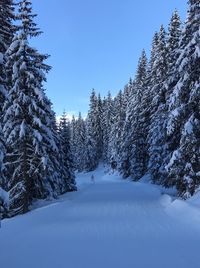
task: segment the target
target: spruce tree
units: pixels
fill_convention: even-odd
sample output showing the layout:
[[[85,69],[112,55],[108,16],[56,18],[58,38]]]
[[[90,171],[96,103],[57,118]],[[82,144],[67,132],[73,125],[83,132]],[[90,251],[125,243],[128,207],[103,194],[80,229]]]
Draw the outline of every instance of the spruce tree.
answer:
[[[76,149],[76,142],[75,138],[76,126],[76,122],[75,117],[73,114],[72,119],[70,123],[70,134],[71,148],[73,160],[74,166],[74,172],[76,169],[76,159],[75,155]]]
[[[101,101],[100,96],[98,99],[95,92],[93,89],[90,99],[90,108],[88,114],[87,121],[86,119],[87,127],[86,125],[87,137],[87,145],[88,153],[87,170],[94,170],[97,166],[102,156],[103,139],[102,138],[103,134],[102,133],[102,125],[101,127],[102,119],[102,112]]]
[[[168,70],[168,71],[170,74],[167,75],[173,74],[175,77],[174,68],[179,55],[179,46],[181,34],[181,22],[179,14],[177,10],[175,10],[171,18],[168,30],[167,47],[167,52]]]
[[[70,129],[70,125],[67,119],[67,116],[65,112],[64,112],[61,118],[59,126],[60,146],[59,155],[60,153],[61,163],[61,173],[63,180],[65,183],[61,193],[66,193],[64,192],[76,190],[75,181],[74,167],[72,153],[71,148],[71,144],[70,135],[71,137]]]
[[[143,97],[146,89],[147,67],[147,58],[144,49],[139,61],[133,88],[133,95],[127,108],[127,114],[125,123],[123,136],[122,155],[122,163],[121,170],[124,176],[124,177],[131,176],[135,180],[140,179],[144,174],[146,170],[146,163],[147,159],[146,150],[147,152],[146,139],[147,133],[145,113],[144,114],[145,106]]]
[[[6,175],[9,182],[9,187],[12,191],[11,198],[14,202],[11,202],[11,214],[23,213],[28,211],[30,205],[35,198],[44,198],[48,196],[52,196],[54,191],[54,185],[52,181],[50,169],[51,157],[51,152],[58,152],[58,150],[52,128],[52,122],[53,116],[51,108],[51,104],[44,92],[43,83],[46,79],[45,75],[51,68],[43,62],[49,57],[40,53],[29,45],[30,38],[38,36],[41,32],[33,21],[36,15],[32,14],[32,9],[31,2],[24,0],[19,3],[19,18],[21,23],[19,31],[14,37],[12,42],[6,54],[7,60],[6,66],[12,79],[9,89],[9,97],[6,101],[4,107],[4,116],[3,120],[6,143],[8,147],[8,151],[6,159],[6,166],[9,171]]]
[[[132,145],[132,138],[131,133],[132,135],[133,128],[132,124],[134,119],[134,111],[133,111],[135,103],[135,82],[131,78],[128,85],[125,88],[124,92],[125,110],[125,119],[123,128],[122,133],[121,154],[120,152],[120,163],[119,170],[122,174],[124,178],[129,177],[131,174],[131,165],[130,161]]]
[[[15,28],[13,24],[14,16],[14,5],[12,0],[0,0],[0,51],[0,113],[2,113],[2,109],[4,101],[4,100],[7,94],[7,81],[5,65],[5,54],[7,49],[10,44],[11,43]]]
[[[99,161],[103,160],[102,159],[103,153],[103,105],[102,100],[100,94],[98,94],[97,103],[96,126],[96,132],[97,148],[97,152]]]
[[[163,160],[167,154],[166,131],[166,94],[164,85],[167,77],[168,66],[167,57],[166,32],[163,26],[161,26],[156,46],[155,47],[154,61],[152,65],[150,87],[151,87],[150,92],[152,99],[150,108],[151,108],[150,122],[148,138],[148,151],[149,157],[148,166],[148,170],[151,175],[154,182],[161,183],[165,174],[165,169],[163,165]]]
[[[109,138],[111,131],[112,127],[113,109],[113,102],[112,97],[110,92],[108,92],[107,99],[106,97],[103,103],[103,118],[102,122],[103,140],[103,160],[107,162],[108,162],[109,158],[109,150],[108,152],[109,144]]]
[[[144,94],[146,93],[147,81],[146,82],[147,76],[147,59],[145,51],[143,50],[142,54],[139,60],[138,67],[136,74],[135,81],[135,90],[137,95],[135,99],[134,118],[132,129],[133,132],[131,136],[132,138],[132,144],[130,160],[131,168],[131,175],[134,180],[138,180],[144,175],[146,171],[147,155],[147,146],[146,142],[148,130],[146,123],[147,123],[147,117],[145,113],[146,104],[145,102],[146,100]]]
[[[74,160],[75,166],[77,171],[81,172],[87,170],[88,158],[88,149],[86,145],[87,145],[87,139],[86,124],[82,117],[81,113],[80,112],[78,118],[75,123],[74,134],[74,143],[75,147],[74,154]]]
[[[6,99],[8,94],[7,92],[8,88],[7,81],[7,74],[5,66],[5,60],[6,62],[5,55],[6,51],[12,40],[13,35],[15,28],[13,25],[14,15],[14,5],[12,0],[0,0],[0,138],[0,186],[7,188],[7,186],[4,178],[3,177],[3,161],[5,153],[5,143],[2,130],[3,125],[2,120],[3,115],[2,112],[2,108]]]
[[[108,148],[109,152],[109,165],[110,163],[113,168],[119,168],[120,164],[120,154],[122,143],[122,137],[124,124],[126,115],[125,110],[123,94],[121,90],[120,90],[118,94],[115,98],[113,104],[113,115],[111,120],[113,121],[112,126],[109,137],[109,144]]]
[[[186,198],[194,194],[200,184],[200,173],[199,164],[200,154],[199,150],[200,146],[200,99],[200,92],[199,94],[200,82],[199,76],[200,70],[200,52],[199,48],[200,38],[199,28],[200,22],[200,0],[190,0],[189,3],[188,18],[184,29],[182,35],[180,46],[179,56],[176,63],[176,71],[178,74],[178,79],[170,99],[170,115],[168,125],[168,135],[171,136],[176,135],[176,140],[173,145],[173,150],[171,159],[166,167],[169,174],[168,179],[169,182],[177,187],[179,195]]]

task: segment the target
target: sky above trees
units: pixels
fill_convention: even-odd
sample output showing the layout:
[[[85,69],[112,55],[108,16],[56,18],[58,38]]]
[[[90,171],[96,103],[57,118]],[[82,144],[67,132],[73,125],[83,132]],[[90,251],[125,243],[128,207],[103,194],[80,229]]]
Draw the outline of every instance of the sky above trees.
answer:
[[[37,22],[44,33],[41,37],[33,41],[34,45],[42,51],[48,52],[51,56],[48,62],[54,67],[48,76],[48,81],[46,85],[48,95],[52,100],[55,112],[59,115],[65,110],[70,114],[80,111],[84,114],[87,112],[90,92],[94,88],[103,95],[106,95],[109,89],[114,96],[128,81],[130,76],[134,76],[137,63],[143,47],[147,50],[148,56],[154,32],[159,29],[162,23],[167,27],[173,11],[177,8],[183,21],[185,21],[186,15],[186,1],[180,0],[154,0],[150,1],[114,0],[58,0],[42,0],[44,1],[33,0],[33,4],[34,12],[38,14]]]

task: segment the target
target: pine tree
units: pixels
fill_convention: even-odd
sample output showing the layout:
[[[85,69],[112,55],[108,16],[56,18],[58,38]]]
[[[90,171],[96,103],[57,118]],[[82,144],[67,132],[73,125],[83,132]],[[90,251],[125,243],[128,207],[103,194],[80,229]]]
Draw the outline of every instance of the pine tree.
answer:
[[[134,180],[138,180],[145,174],[147,166],[146,167],[147,159],[147,140],[148,126],[146,125],[147,121],[147,117],[145,111],[146,105],[145,101],[146,101],[144,94],[148,92],[146,91],[147,83],[147,59],[145,51],[143,50],[141,57],[138,64],[138,68],[136,73],[135,84],[135,88],[137,96],[134,106],[135,106],[134,111],[135,116],[134,117],[134,121],[132,127],[132,144],[130,161],[131,165],[131,175]]]
[[[87,139],[86,124],[82,117],[81,113],[80,112],[77,121],[76,119],[74,130],[74,142],[75,146],[74,153],[74,160],[76,168],[79,172],[81,172],[87,170],[88,158],[88,149],[86,145],[87,145]]]
[[[128,84],[125,88],[124,92],[125,110],[125,119],[123,128],[122,133],[122,140],[120,158],[120,165],[119,170],[122,174],[124,178],[129,177],[131,174],[131,165],[130,161],[132,144],[132,132],[133,128],[132,123],[134,119],[134,113],[135,97],[136,93],[135,88],[135,81],[132,81],[132,79],[130,79]]]
[[[97,106],[96,123],[96,135],[97,145],[97,149],[98,159],[101,160],[102,160],[103,152],[103,120],[103,111],[102,102],[100,94],[98,94],[97,102]]]
[[[149,125],[148,144],[149,148],[148,150],[149,156],[148,169],[153,181],[158,183],[162,183],[163,178],[165,175],[165,169],[163,165],[163,160],[165,157],[167,149],[166,136],[166,94],[164,85],[167,77],[168,66],[167,57],[166,32],[163,26],[161,26],[160,31],[158,37],[157,45],[155,47],[154,61],[152,65],[150,87],[150,93],[152,97],[151,105],[150,126]]]
[[[12,0],[1,0],[0,3],[0,54],[0,113],[2,113],[2,109],[4,101],[5,98],[7,94],[6,85],[7,83],[5,65],[5,53],[12,40],[15,28],[12,22],[14,18],[14,5]]]
[[[126,115],[125,112],[124,100],[122,91],[120,90],[118,94],[115,98],[113,104],[113,115],[111,120],[113,121],[112,126],[109,137],[109,144],[108,148],[109,152],[109,164],[114,168],[119,168],[120,164],[120,154],[122,143],[122,137],[124,124]]]
[[[167,75],[165,81],[163,85],[164,102],[159,109],[160,115],[162,115],[161,119],[157,119],[163,122],[164,126],[163,132],[165,133],[165,147],[166,149],[164,157],[162,161],[162,177],[160,183],[167,187],[172,182],[169,182],[167,172],[165,167],[170,160],[172,151],[173,151],[174,141],[176,142],[177,137],[168,135],[168,131],[167,130],[168,126],[169,110],[170,97],[178,78],[178,72],[176,72],[175,66],[180,52],[179,50],[179,46],[181,35],[181,24],[180,17],[176,9],[172,15],[171,20],[169,25],[169,29],[167,41],[167,62],[168,68]]]
[[[168,68],[168,72],[174,76],[175,75],[174,70],[175,65],[178,58],[179,50],[179,46],[181,34],[181,22],[180,17],[177,10],[176,9],[172,15],[168,30],[167,47],[167,54]]]
[[[71,135],[69,122],[68,122],[66,113],[64,112],[61,118],[59,128],[60,144],[60,148],[59,152],[61,160],[61,173],[63,180],[65,183],[61,193],[64,193],[68,191],[72,191],[76,190],[75,181],[74,167],[72,154],[71,147],[71,142],[70,137]]]
[[[179,57],[176,63],[176,71],[179,78],[175,86],[172,94],[170,98],[170,116],[168,124],[168,135],[171,136],[176,135],[176,140],[173,145],[173,151],[172,156],[166,168],[169,173],[168,180],[171,184],[176,185],[179,195],[186,198],[194,194],[200,183],[200,171],[199,166],[200,154],[199,150],[200,146],[200,99],[200,95],[199,91],[200,85],[200,80],[199,76],[200,70],[200,52],[199,48],[200,38],[199,28],[200,22],[200,0],[190,0],[189,5],[188,18],[181,37]]]
[[[70,133],[71,149],[73,159],[74,167],[74,172],[76,169],[76,155],[75,157],[76,151],[76,139],[75,141],[76,135],[76,122],[75,117],[73,114],[72,119],[70,123]]]
[[[122,156],[122,165],[121,170],[124,176],[124,177],[131,176],[134,180],[138,180],[145,174],[147,157],[146,153],[147,149],[146,142],[147,131],[146,126],[146,118],[144,118],[145,104],[143,99],[144,93],[146,89],[147,67],[147,58],[144,49],[141,56],[139,60],[138,67],[134,83],[134,93],[131,99],[127,109],[127,115],[125,123],[124,131],[123,135]]]
[[[103,160],[106,162],[110,161],[109,160],[109,150],[108,152],[109,144],[109,138],[111,131],[112,127],[113,109],[113,102],[112,97],[110,92],[108,92],[107,99],[106,97],[103,103],[103,117],[102,122],[103,140]]]
[[[13,1],[9,0],[1,0],[0,3],[0,138],[0,186],[7,188],[7,186],[4,178],[3,177],[3,161],[5,153],[5,143],[2,130],[3,125],[2,122],[2,108],[7,97],[7,75],[5,67],[5,53],[12,40],[13,34],[15,29],[13,25],[14,13],[14,8]]]
[[[154,83],[155,84],[157,73],[157,69],[154,67],[156,63],[157,57],[157,51],[159,35],[158,32],[155,32],[155,33],[152,40],[151,51],[150,59],[147,71],[148,75],[148,83],[149,87],[153,87]]]
[[[101,122],[102,124],[102,112],[101,101],[100,96],[98,99],[95,92],[93,89],[90,99],[90,108],[88,114],[87,121],[86,119],[87,125],[86,127],[87,131],[87,144],[88,154],[87,169],[88,171],[93,170],[96,168],[102,156],[103,141],[102,136],[103,136]]]
[[[7,60],[6,66],[12,78],[11,84],[9,90],[9,97],[5,103],[4,108],[4,130],[8,151],[6,161],[6,165],[8,170],[7,179],[9,182],[9,188],[12,189],[11,200],[12,198],[11,207],[11,215],[28,211],[29,206],[35,198],[43,198],[53,195],[55,185],[53,184],[50,170],[52,169],[51,164],[51,152],[58,152],[53,131],[52,121],[54,116],[51,109],[51,104],[44,92],[43,86],[43,82],[46,81],[45,73],[49,71],[50,67],[43,62],[49,57],[40,53],[29,45],[29,38],[38,36],[41,32],[37,27],[33,20],[36,15],[32,15],[32,9],[31,2],[24,0],[19,3],[19,17],[21,24],[19,32],[15,35],[11,44],[6,54]]]

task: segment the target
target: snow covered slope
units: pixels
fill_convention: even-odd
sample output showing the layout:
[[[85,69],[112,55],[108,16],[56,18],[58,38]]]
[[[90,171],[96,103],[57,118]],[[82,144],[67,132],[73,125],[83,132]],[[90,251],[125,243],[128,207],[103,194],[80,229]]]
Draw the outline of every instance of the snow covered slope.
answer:
[[[158,187],[144,183],[134,183],[122,180],[117,174],[106,175],[104,168],[100,167],[96,172],[78,175],[79,192],[68,193],[56,202],[43,202],[43,207],[37,208],[28,214],[4,221],[0,230],[0,268],[132,268],[178,268],[198,268],[200,264],[199,248],[200,244],[200,210],[185,202],[177,200],[173,201],[167,194],[161,195]],[[95,182],[91,182],[91,174],[94,174]]]

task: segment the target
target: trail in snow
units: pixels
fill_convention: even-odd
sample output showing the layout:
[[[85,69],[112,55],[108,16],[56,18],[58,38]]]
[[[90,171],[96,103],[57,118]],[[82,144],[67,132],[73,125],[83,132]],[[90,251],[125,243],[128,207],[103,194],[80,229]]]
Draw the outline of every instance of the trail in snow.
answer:
[[[177,200],[173,201],[168,195],[162,195],[158,187],[149,184],[124,181],[116,174],[109,175],[105,173],[105,168],[100,167],[96,172],[85,174],[78,174],[78,180],[79,191],[74,193],[68,193],[56,202],[43,202],[42,207],[35,209],[28,214],[3,221],[0,231],[0,268],[128,268],[132,267],[137,268],[178,268],[198,268],[200,264],[200,256],[199,252],[200,242],[200,210],[183,201]],[[91,182],[91,174],[94,174],[95,182]]]

